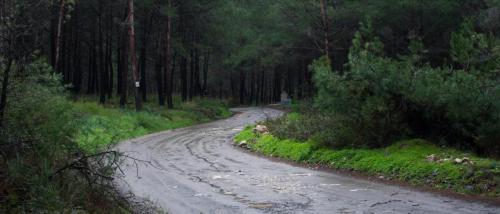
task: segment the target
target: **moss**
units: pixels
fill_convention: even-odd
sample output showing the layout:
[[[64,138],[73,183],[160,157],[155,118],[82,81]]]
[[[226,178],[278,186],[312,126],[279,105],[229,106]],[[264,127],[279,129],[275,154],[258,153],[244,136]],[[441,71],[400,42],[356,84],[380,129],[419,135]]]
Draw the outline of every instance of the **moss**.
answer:
[[[347,149],[335,150],[319,146],[312,140],[304,142],[286,139],[279,139],[271,135],[260,135],[252,133],[252,127],[247,127],[234,139],[238,142],[245,141],[250,142],[249,146],[252,151],[289,160],[314,164],[320,164],[334,168],[359,171],[371,175],[382,175],[389,178],[405,181],[415,185],[424,185],[440,189],[450,189],[461,193],[478,194],[496,197],[500,196],[500,162],[493,160],[474,156],[454,149],[436,146],[424,140],[418,139],[407,140],[398,142],[388,147],[379,149]],[[453,158],[469,157],[474,163],[473,165],[458,165],[453,163]],[[432,153],[441,159],[449,159],[448,161],[438,162],[430,162],[425,159]]]

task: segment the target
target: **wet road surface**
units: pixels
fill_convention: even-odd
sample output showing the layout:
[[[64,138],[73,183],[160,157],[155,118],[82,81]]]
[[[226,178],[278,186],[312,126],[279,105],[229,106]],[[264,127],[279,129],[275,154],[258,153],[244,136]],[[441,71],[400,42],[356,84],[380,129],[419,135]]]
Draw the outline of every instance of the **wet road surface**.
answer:
[[[124,177],[120,183],[122,190],[131,192],[141,198],[149,199],[168,212],[176,214],[223,213],[372,213],[448,213],[452,214],[465,213],[500,213],[500,208],[489,205],[464,201],[411,190],[396,186],[387,185],[330,173],[312,170],[272,161],[242,152],[232,146],[232,138],[246,126],[259,120],[280,115],[280,111],[264,108],[243,108],[234,110],[242,113],[228,119],[181,129],[163,132],[123,142],[117,148],[128,155],[150,163],[127,160],[124,167]]]

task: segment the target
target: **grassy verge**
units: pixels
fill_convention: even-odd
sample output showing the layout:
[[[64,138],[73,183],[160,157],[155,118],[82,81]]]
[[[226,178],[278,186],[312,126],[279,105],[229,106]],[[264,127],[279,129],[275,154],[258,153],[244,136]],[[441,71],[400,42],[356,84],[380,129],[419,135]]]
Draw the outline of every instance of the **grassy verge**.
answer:
[[[475,156],[449,148],[438,147],[424,140],[417,139],[402,141],[381,149],[347,149],[335,150],[321,146],[311,140],[304,142],[285,139],[279,139],[269,134],[262,135],[253,133],[252,127],[248,127],[235,137],[235,143],[246,141],[250,150],[267,155],[303,163],[324,165],[336,169],[341,169],[357,171],[370,175],[383,176],[388,179],[395,179],[405,181],[415,185],[423,185],[441,189],[447,189],[462,193],[494,197],[500,197],[500,162]],[[469,157],[473,164],[454,164],[454,158]],[[438,161],[430,161],[426,159],[429,155],[434,155]]]
[[[81,100],[73,103],[75,111],[79,119],[77,131],[75,135],[75,140],[81,148],[88,152],[94,152],[119,141],[156,132],[188,126],[196,124],[229,117],[231,113],[225,105],[221,102],[205,99],[196,99],[194,101],[178,105],[178,109],[169,110],[159,107],[155,104],[146,104],[144,112],[135,112],[132,108],[121,109],[112,103],[106,106],[99,105],[94,101]]]

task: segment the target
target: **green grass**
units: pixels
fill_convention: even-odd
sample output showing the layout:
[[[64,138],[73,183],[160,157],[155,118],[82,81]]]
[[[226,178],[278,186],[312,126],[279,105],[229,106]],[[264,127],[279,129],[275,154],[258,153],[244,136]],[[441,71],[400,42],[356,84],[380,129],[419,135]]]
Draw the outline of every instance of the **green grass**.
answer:
[[[231,113],[225,105],[221,102],[205,99],[198,99],[191,102],[176,105],[177,109],[170,110],[158,107],[156,103],[145,103],[143,112],[135,112],[131,106],[121,109],[113,103],[103,106],[87,99],[82,99],[73,103],[75,111],[76,117],[79,118],[77,132],[74,137],[79,146],[86,151],[91,153],[102,149],[119,141],[161,131],[183,127],[229,117]]]
[[[500,162],[493,160],[479,157],[453,149],[436,146],[424,140],[415,139],[398,142],[386,148],[378,149],[347,149],[335,150],[323,147],[312,141],[302,142],[286,139],[282,140],[270,135],[253,134],[252,127],[248,127],[235,137],[235,143],[247,141],[251,150],[267,155],[303,163],[324,165],[332,168],[357,171],[370,175],[383,176],[390,179],[396,179],[408,182],[414,185],[423,185],[441,189],[449,189],[460,193],[475,194],[493,197],[500,197]],[[453,159],[467,157],[473,161],[473,165],[459,164],[454,164]],[[433,154],[442,159],[448,158],[451,160],[440,163],[427,161],[426,157]]]

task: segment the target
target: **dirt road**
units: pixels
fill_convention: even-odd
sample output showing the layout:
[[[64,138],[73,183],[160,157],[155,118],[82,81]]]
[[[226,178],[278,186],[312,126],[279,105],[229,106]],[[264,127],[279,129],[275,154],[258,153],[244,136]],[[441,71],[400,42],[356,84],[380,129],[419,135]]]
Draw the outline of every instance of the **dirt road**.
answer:
[[[242,113],[231,118],[206,124],[155,134],[131,140],[119,144],[118,149],[136,158],[151,162],[149,164],[128,160],[124,169],[123,190],[132,192],[137,196],[151,200],[168,212],[176,214],[203,213],[376,213],[468,213],[472,214],[483,213],[500,213],[500,208],[488,205],[463,201],[410,190],[404,188],[366,181],[325,172],[311,170],[269,160],[245,153],[233,147],[231,141],[235,134],[242,130],[245,126],[267,117],[275,117],[281,113],[277,110],[256,108],[234,109]]]

